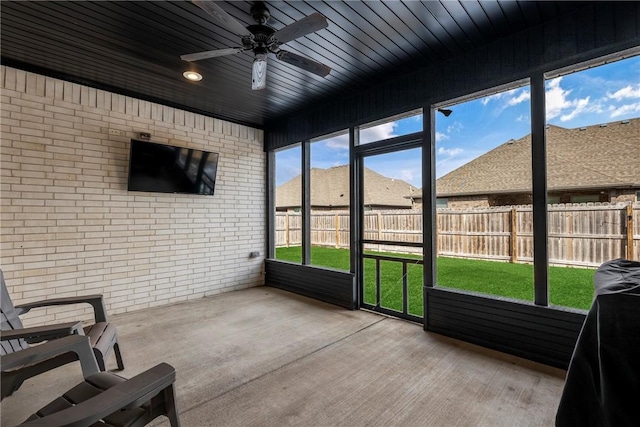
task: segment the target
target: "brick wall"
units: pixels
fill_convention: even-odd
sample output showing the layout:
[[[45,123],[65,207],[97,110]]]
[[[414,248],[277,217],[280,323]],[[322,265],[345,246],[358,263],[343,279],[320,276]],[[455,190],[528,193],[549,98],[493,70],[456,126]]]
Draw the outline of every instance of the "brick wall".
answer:
[[[109,314],[121,313],[263,284],[263,257],[265,250],[265,157],[262,131],[196,114],[2,66],[0,72],[2,124],[1,157],[1,265],[14,303],[53,297],[100,293],[104,295]],[[218,152],[220,156],[214,196],[178,195],[127,191],[129,144],[141,132],[151,133],[153,142]],[[30,313],[26,323],[30,326],[79,315],[86,319],[91,310],[77,305],[74,310],[55,308]],[[262,256],[249,259],[249,252],[258,250]]]
[[[637,197],[637,195],[640,191],[640,189],[621,189],[619,190],[611,190],[609,194],[610,196],[610,200],[612,203],[627,202],[636,202],[636,201],[640,202],[640,198]]]
[[[488,196],[470,196],[448,197],[447,200],[448,200],[447,207],[457,209],[463,209],[485,207],[490,207]]]

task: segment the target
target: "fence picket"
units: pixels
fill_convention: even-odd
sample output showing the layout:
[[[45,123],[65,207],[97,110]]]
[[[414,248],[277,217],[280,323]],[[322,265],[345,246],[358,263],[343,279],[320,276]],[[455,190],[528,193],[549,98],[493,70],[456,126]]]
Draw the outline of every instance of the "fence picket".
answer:
[[[621,203],[617,204],[599,203],[550,205],[548,211],[548,233],[549,263],[558,265],[597,266],[610,259],[623,257],[640,261],[640,203]],[[516,262],[531,262],[533,258],[533,221],[531,205],[464,210],[438,209],[436,221],[438,255]],[[379,210],[364,212],[364,239],[422,243],[422,212],[418,210]],[[349,211],[313,211],[311,215],[311,245],[349,248]],[[300,213],[276,212],[276,247],[300,245],[302,234]],[[420,253],[422,248],[395,247],[384,244],[384,251]],[[381,245],[368,245],[365,249],[382,250]]]

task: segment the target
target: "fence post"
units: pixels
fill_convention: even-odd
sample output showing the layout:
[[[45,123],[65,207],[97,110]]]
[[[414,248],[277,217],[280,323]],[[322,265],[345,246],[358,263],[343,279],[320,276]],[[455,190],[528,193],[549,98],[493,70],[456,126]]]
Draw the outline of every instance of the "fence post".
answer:
[[[517,249],[518,251],[517,244],[517,207],[512,207],[511,211],[510,220],[511,234],[510,257],[511,263],[517,263]]]
[[[435,221],[434,230],[432,230],[433,235],[434,235],[432,239],[435,239],[435,248],[436,252],[435,254],[436,258],[440,255],[441,251],[441,246],[439,237],[438,233],[439,229],[439,225],[441,213],[436,209]],[[423,209],[423,213],[424,215],[424,211]],[[423,245],[427,243],[425,241],[425,243]]]
[[[337,212],[334,216],[335,232],[335,247],[337,248],[341,247],[339,245],[339,217]]]
[[[626,223],[627,231],[627,243],[626,258],[632,261],[634,250],[634,236],[633,213],[633,205],[629,204],[626,209],[627,219]]]
[[[289,247],[290,243],[289,230],[289,216],[287,211],[285,214],[285,243],[286,247]]]

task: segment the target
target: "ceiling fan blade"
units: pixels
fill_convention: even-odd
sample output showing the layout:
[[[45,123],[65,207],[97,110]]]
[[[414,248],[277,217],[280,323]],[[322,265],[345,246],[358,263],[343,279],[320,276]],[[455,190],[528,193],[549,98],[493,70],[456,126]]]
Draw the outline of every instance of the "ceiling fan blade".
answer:
[[[180,57],[182,60],[191,62],[206,59],[223,56],[239,53],[245,50],[244,48],[240,47],[230,48],[214,50],[182,55]]]
[[[241,23],[231,16],[213,1],[199,0],[192,0],[192,2],[213,17],[221,25],[230,31],[238,35],[245,36],[251,36],[252,33],[244,27]]]
[[[283,44],[295,39],[327,27],[328,25],[326,18],[321,14],[316,12],[301,19],[275,32],[274,37],[278,43]]]
[[[287,51],[281,50],[275,55],[278,59],[305,70],[325,78],[330,72],[331,68],[323,64],[318,62],[293,53]]]

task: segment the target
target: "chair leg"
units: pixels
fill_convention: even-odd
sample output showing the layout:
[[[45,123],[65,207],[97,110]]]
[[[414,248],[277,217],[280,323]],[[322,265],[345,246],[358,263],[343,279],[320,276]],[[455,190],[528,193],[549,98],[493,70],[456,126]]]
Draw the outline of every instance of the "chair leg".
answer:
[[[98,367],[101,372],[105,372],[106,368],[104,358],[102,354],[98,349],[94,348],[94,353],[96,361],[98,365]]]
[[[119,370],[124,370],[124,366],[119,346],[118,342],[116,340],[113,347],[117,363],[118,369]]]
[[[4,399],[6,397],[10,396],[20,387],[24,380],[24,378],[20,378],[16,375],[12,375],[11,373],[5,374],[3,371],[2,379],[0,383],[1,387],[0,400]]]
[[[176,406],[174,388],[174,384],[172,384],[163,390],[164,399],[165,403],[166,415],[170,422],[170,427],[180,427],[180,423]]]

